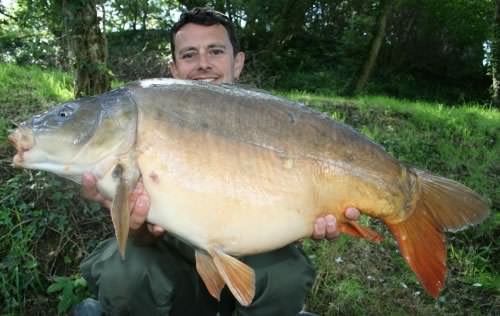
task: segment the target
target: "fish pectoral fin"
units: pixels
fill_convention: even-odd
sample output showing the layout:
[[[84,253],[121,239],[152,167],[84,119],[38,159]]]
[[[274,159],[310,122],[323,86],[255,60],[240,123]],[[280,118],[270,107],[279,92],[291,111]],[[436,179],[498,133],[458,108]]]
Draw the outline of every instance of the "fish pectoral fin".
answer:
[[[215,265],[222,278],[227,285],[233,295],[241,305],[246,306],[250,305],[255,295],[255,274],[252,268],[235,258],[226,254],[221,249],[213,249],[208,252],[212,257]]]
[[[219,273],[212,257],[203,251],[197,250],[195,251],[196,269],[208,290],[211,295],[219,301],[220,301],[220,294],[225,284],[224,280]]]
[[[123,260],[125,256],[125,249],[128,237],[130,216],[130,209],[128,201],[128,197],[131,190],[122,176],[120,175],[118,182],[115,196],[112,203],[111,212],[112,221],[114,228],[118,244],[118,249]],[[116,170],[122,167],[118,164],[113,172],[121,172]]]
[[[339,231],[346,234],[357,237],[369,240],[370,241],[378,243],[382,241],[383,237],[377,232],[354,221],[348,221],[339,225]]]
[[[117,187],[114,199],[113,200],[111,210],[111,215],[120,254],[123,260],[125,257],[125,250],[129,231],[130,215],[129,196],[136,184],[139,177],[138,170],[127,161],[124,163],[120,162],[114,167],[112,176],[117,179]]]

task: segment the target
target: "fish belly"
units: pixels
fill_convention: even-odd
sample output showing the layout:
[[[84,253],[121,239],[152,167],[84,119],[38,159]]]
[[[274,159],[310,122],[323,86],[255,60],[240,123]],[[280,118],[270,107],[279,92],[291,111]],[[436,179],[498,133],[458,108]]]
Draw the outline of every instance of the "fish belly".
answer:
[[[314,162],[283,156],[270,149],[255,145],[234,142],[209,134],[195,134],[189,131],[173,130],[165,131],[165,126],[148,129],[141,139],[138,161],[145,187],[151,198],[151,208],[147,219],[165,228],[168,232],[176,235],[196,246],[205,249],[213,247],[221,247],[224,252],[235,255],[254,254],[278,248],[311,234],[314,220],[318,214],[322,212],[316,184],[311,176],[314,172]]]

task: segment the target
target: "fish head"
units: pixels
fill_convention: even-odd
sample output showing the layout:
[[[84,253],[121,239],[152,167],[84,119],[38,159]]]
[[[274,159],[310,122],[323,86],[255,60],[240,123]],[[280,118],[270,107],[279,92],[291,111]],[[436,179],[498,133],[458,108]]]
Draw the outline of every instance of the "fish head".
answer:
[[[125,153],[135,142],[137,111],[135,104],[126,89],[112,91],[99,96],[83,98],[57,105],[42,114],[36,115],[29,120],[21,124],[8,138],[17,151],[13,159],[13,165],[17,167],[49,171],[63,176],[72,175],[80,175],[86,171],[90,171],[103,160]]]

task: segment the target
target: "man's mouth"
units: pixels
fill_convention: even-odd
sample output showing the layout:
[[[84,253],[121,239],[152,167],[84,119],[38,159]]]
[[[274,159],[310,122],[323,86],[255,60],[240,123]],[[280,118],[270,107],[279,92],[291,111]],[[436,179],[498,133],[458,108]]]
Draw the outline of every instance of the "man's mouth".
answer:
[[[200,78],[195,78],[192,80],[207,82],[207,83],[211,83],[217,80],[218,79],[217,77],[213,77],[207,78],[202,77]]]

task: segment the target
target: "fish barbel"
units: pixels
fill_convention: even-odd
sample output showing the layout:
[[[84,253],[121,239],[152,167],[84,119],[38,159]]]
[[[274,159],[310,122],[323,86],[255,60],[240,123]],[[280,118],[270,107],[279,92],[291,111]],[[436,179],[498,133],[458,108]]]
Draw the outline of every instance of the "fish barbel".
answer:
[[[344,217],[346,207],[355,207],[364,214],[383,220],[398,242],[401,253],[424,287],[432,296],[437,297],[444,284],[446,272],[446,250],[443,231],[458,230],[484,220],[489,214],[488,204],[476,193],[457,182],[403,165],[384,151],[381,147],[349,127],[291,101],[262,92],[229,85],[216,86],[205,83],[165,79],[139,81],[102,95],[64,103],[26,122],[8,137],[18,150],[12,164],[18,167],[45,170],[79,182],[84,171],[97,176],[99,192],[113,199],[112,218],[122,257],[128,236],[130,210],[127,198],[140,177],[152,201],[147,221],[160,225],[172,234],[194,246],[197,270],[211,294],[217,298],[225,284],[242,305],[251,305],[255,292],[253,270],[239,260],[236,256],[256,254],[279,248],[312,234],[315,218],[329,214],[335,214],[340,232],[380,242],[381,236],[376,232]]]

